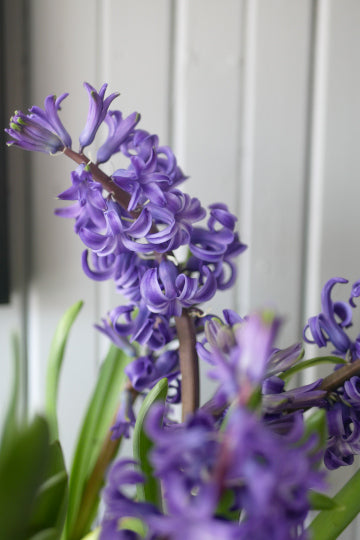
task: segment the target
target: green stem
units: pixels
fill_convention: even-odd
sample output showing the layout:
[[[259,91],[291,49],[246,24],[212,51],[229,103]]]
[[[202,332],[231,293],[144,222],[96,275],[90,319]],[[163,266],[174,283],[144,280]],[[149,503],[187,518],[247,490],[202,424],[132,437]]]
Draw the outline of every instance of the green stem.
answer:
[[[354,519],[360,511],[360,469],[354,475],[337,494],[334,499],[338,506],[338,509],[329,511],[325,510],[320,512],[310,525],[309,529],[310,533],[310,537],[314,540],[332,540],[337,538]]]
[[[326,356],[322,357],[317,357],[307,360],[301,362],[295,365],[284,372],[279,377],[284,380],[288,379],[296,373],[305,369],[324,363],[341,364],[345,364],[346,361],[339,357],[333,356]]]

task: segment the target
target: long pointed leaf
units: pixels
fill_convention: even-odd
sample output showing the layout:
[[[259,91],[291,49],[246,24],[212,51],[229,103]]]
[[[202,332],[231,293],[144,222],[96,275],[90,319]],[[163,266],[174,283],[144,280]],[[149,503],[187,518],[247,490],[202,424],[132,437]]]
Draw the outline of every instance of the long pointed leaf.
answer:
[[[131,359],[122,351],[112,345],[106,358],[100,370],[100,374],[82,425],[75,452],[70,476],[69,491],[69,504],[66,527],[66,537],[71,539],[74,529],[79,530],[77,523],[80,517],[82,522],[87,523],[89,516],[78,516],[84,492],[84,488],[98,458],[102,446],[111,426],[119,401],[121,391],[126,378],[124,369]],[[98,502],[98,495],[97,493],[88,512],[92,513]],[[89,531],[83,530],[82,536]]]
[[[37,416],[30,425],[21,427],[12,440],[11,445],[1,448],[0,459],[0,534],[2,538],[24,540],[29,537],[28,528],[33,509],[35,505],[37,492],[43,480],[49,458],[49,431],[46,419]]]
[[[153,468],[149,459],[149,453],[153,445],[152,441],[147,435],[144,429],[144,425],[149,409],[155,402],[160,401],[165,402],[168,389],[168,383],[167,379],[161,379],[148,394],[143,403],[138,415],[134,430],[133,443],[134,458],[139,461],[141,469],[145,477],[145,484],[137,484],[137,495],[139,500],[144,500],[154,504],[161,508],[161,493],[158,479],[153,476]]]
[[[333,498],[338,507],[336,511],[322,510],[310,525],[309,529],[312,540],[335,540],[346,528],[360,512],[360,469],[353,476],[337,494]]]
[[[19,405],[20,383],[20,355],[19,338],[15,333],[12,337],[13,359],[14,370],[13,379],[13,384],[10,401],[8,407],[3,426],[1,443],[3,448],[8,444],[10,444],[15,434],[19,427]]]
[[[68,487],[68,478],[61,448],[59,442],[56,441],[50,445],[50,453],[49,462],[43,482],[38,491],[34,509],[32,513],[30,525],[30,530],[33,534],[50,529],[56,532],[55,539],[60,538],[65,519],[67,503]]]
[[[50,432],[51,440],[56,440],[58,436],[57,407],[57,400],[59,377],[65,350],[70,330],[79,312],[83,305],[83,301],[79,301],[67,310],[61,319],[58,325],[54,335],[50,350],[47,371],[46,394],[45,409],[48,419],[50,427]]]

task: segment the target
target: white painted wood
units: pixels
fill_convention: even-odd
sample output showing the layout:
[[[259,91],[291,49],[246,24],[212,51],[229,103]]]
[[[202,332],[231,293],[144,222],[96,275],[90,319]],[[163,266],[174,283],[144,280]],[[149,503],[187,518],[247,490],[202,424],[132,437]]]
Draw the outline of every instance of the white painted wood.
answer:
[[[344,2],[330,1],[319,2],[318,15],[320,60],[316,73],[318,82],[316,106],[314,112],[313,155],[314,167],[313,174],[311,223],[309,229],[310,242],[308,279],[314,289],[308,290],[308,306],[314,308],[319,299],[319,293],[324,283],[333,276],[340,276],[349,279],[351,283],[360,278],[360,254],[357,248],[359,227],[357,218],[360,193],[359,177],[360,173],[360,160],[358,146],[360,113],[359,90],[360,92],[359,57],[360,38],[358,31],[360,20],[360,4],[354,0],[345,0]],[[354,523],[340,536],[341,540],[354,540],[359,537],[360,532],[359,523]],[[353,468],[339,470],[333,481],[336,489],[354,472]],[[346,301],[350,293],[350,287],[339,287],[334,292],[334,297]],[[360,318],[358,313],[353,335],[360,333]]]
[[[79,239],[74,235],[72,222],[54,216],[54,209],[64,204],[57,201],[55,196],[70,185],[69,172],[75,167],[62,156],[33,155],[32,160],[32,225],[31,229],[32,261],[28,317],[29,329],[30,409],[37,409],[43,402],[47,355],[56,325],[64,311],[79,299],[85,300],[86,304],[73,329],[62,372],[59,400],[59,425],[66,456],[69,460],[84,409],[95,381],[97,356],[96,335],[92,326],[96,319],[95,306],[95,285],[82,274],[80,258],[83,248]],[[58,3],[37,0],[30,3],[31,55],[30,59],[31,77],[31,101],[41,106],[46,95],[53,93],[71,92],[62,105],[62,117],[64,124],[72,135],[74,148],[78,147],[77,139],[86,120],[87,108],[87,95],[82,86],[84,79],[96,84],[96,48],[98,44],[96,29],[96,1],[63,2],[60,10]]]
[[[200,199],[204,207],[215,202],[226,202],[233,213],[238,215],[239,167],[239,147],[238,130],[241,119],[239,110],[242,72],[243,3],[236,0],[226,0],[219,9],[219,2],[202,0],[181,1],[176,4],[176,24],[174,98],[174,146],[178,159],[184,170],[190,177],[185,186],[186,191]],[[232,291],[221,292],[209,304],[209,311],[220,313],[225,306],[235,308],[235,297]]]
[[[257,1],[247,3],[247,24],[246,28],[244,97],[243,108],[245,121],[242,126],[241,183],[242,188],[240,194],[242,235],[251,247],[240,264],[240,269],[245,266],[239,290],[241,310],[247,312],[265,305],[275,308],[286,320],[284,344],[299,337],[299,309],[302,281],[302,241],[303,235],[304,185],[306,169],[308,97],[311,27],[311,2],[290,2],[282,0],[272,0],[267,2]]]

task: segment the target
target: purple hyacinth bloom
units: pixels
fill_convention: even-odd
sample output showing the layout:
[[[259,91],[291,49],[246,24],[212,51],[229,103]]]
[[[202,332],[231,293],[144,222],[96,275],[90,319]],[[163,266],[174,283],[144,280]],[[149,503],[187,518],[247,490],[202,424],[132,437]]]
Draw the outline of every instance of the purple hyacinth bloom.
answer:
[[[74,227],[76,233],[85,228],[92,230],[102,230],[106,225],[104,213],[109,206],[102,195],[102,185],[94,181],[90,172],[84,164],[80,164],[71,174],[72,186],[58,195],[59,199],[69,201],[77,201],[72,206],[56,209],[55,214],[61,217],[76,219]]]
[[[263,392],[262,406],[265,413],[268,414],[280,413],[282,411],[287,411],[297,409],[306,409],[315,406],[325,406],[327,402],[326,400],[327,392],[319,388],[323,379],[319,379],[310,384],[285,391],[283,391],[284,382],[280,378],[273,376],[265,381],[262,388]]]
[[[254,314],[232,328],[225,326],[220,322],[215,320],[206,323],[205,330],[208,346],[206,346],[206,341],[197,345],[199,355],[212,366],[208,376],[218,381],[219,385],[217,396],[219,403],[231,402],[235,399],[240,399],[241,402],[246,402],[255,388],[261,384],[266,375],[268,363],[279,326],[279,320],[271,315]]]
[[[132,156],[130,159],[131,163],[127,170],[121,169],[117,170],[112,176],[114,183],[132,195],[127,209],[130,211],[134,210],[138,204],[143,204],[147,199],[159,206],[165,206],[166,202],[164,192],[170,183],[169,178],[164,174],[157,171],[157,154],[153,148],[147,161],[138,156]]]
[[[114,334],[123,337],[129,336],[131,342],[135,341],[141,345],[146,345],[152,350],[159,350],[169,343],[175,338],[176,330],[170,327],[168,319],[162,315],[151,313],[147,308],[145,304],[141,301],[139,305],[133,304],[118,307],[114,309],[108,314],[109,322],[105,321],[102,331],[111,337]]]
[[[304,354],[304,350],[301,343],[297,343],[286,348],[281,350],[279,349],[274,350],[269,359],[267,367],[267,376],[271,376],[286,371],[300,360]]]
[[[58,98],[54,95],[47,96],[44,103],[45,111],[35,105],[29,110],[30,114],[26,115],[20,111],[16,111],[14,116],[10,119],[10,128],[5,130],[9,134],[12,139],[6,144],[17,146],[26,150],[43,152],[53,154],[63,151],[66,147],[71,148],[72,141],[70,136],[62,124],[57,112],[61,109],[60,104],[69,94],[63,94]]]
[[[240,531],[237,523],[219,519],[214,516],[217,500],[215,495],[216,491],[212,485],[202,485],[198,490],[197,496],[190,496],[188,491],[181,482],[180,478],[176,476],[172,479],[169,489],[167,501],[168,511],[166,515],[162,516],[153,515],[148,517],[147,520],[151,533],[155,533],[155,538],[167,538],[173,540],[236,540],[244,537],[239,535]]]
[[[316,470],[317,456],[314,456],[309,445],[290,444],[288,438],[276,434],[260,421],[255,415],[244,409],[238,408],[231,413],[225,432],[222,451],[227,466],[223,473],[225,485],[233,486],[239,506],[244,509],[245,521],[239,525],[244,531],[244,538],[265,538],[289,540],[293,538],[305,538],[297,533],[303,528],[305,519],[310,509],[308,497],[309,489],[321,489],[325,487],[323,479],[324,475]],[[256,536],[251,536],[252,531]]]
[[[141,356],[126,366],[125,371],[134,389],[140,392],[147,388],[151,388],[157,381],[165,377],[170,381],[179,375],[179,371],[173,371],[178,365],[178,355],[177,351],[165,351],[156,358],[152,355]]]
[[[335,353],[343,355],[351,348],[351,342],[344,329],[352,325],[352,311],[350,306],[344,302],[333,302],[331,298],[331,291],[335,284],[340,283],[347,283],[348,281],[343,278],[332,278],[324,286],[321,297],[322,311],[319,315],[309,318],[308,323],[304,330],[304,339],[309,343],[315,343],[320,347],[326,346],[328,342],[332,343],[335,347]],[[308,329],[311,333],[313,340],[307,338],[306,333]]]
[[[92,143],[101,124],[104,120],[111,102],[120,94],[118,93],[113,93],[105,99],[105,93],[107,88],[107,84],[104,84],[98,93],[89,83],[84,82],[84,86],[88,93],[89,97],[89,109],[86,124],[79,138],[80,146],[80,153],[87,146]]]
[[[166,202],[166,206],[160,206],[150,203],[147,207],[156,223],[164,227],[160,231],[153,233],[147,235],[147,240],[154,250],[161,253],[168,251],[177,249],[178,247],[189,243],[192,230],[192,224],[204,218],[206,214],[205,210],[201,205],[197,198],[192,198],[187,194],[183,193],[178,190],[173,190],[163,194]]]
[[[107,482],[102,494],[105,505],[105,514],[101,525],[100,540],[132,540],[140,537],[128,530],[119,530],[119,525],[124,518],[133,517],[141,520],[145,520],[150,516],[159,514],[158,510],[153,505],[143,502],[138,502],[129,497],[126,491],[126,487],[144,483],[144,476],[140,473],[133,469],[136,464],[133,460],[123,459],[116,462],[111,468],[107,476]]]
[[[358,411],[360,411],[360,377],[355,376],[348,380],[344,382],[344,396],[346,401],[350,403],[352,407]]]
[[[352,286],[351,297],[350,295],[349,303],[350,303],[352,307],[356,307],[356,305],[354,301],[354,298],[356,298],[360,296],[360,280],[358,281],[356,281]]]
[[[154,442],[154,447],[151,454],[151,460],[156,474],[167,486],[167,480],[173,478],[175,474],[180,477],[182,482],[191,490],[203,480],[214,466],[218,452],[218,443],[216,439],[215,423],[212,417],[200,409],[193,415],[188,417],[184,425],[163,425],[164,406],[160,405],[154,405],[149,412],[146,429],[150,437]],[[166,489],[165,497],[170,491]]]
[[[142,297],[151,312],[164,314],[168,316],[180,316],[183,308],[189,307],[197,303],[206,301],[212,298],[216,291],[216,282],[210,270],[207,271],[207,279],[201,287],[197,278],[191,278],[184,274],[179,274],[176,265],[170,261],[162,261],[158,268],[148,270],[143,276],[140,287]]]
[[[343,403],[339,402],[333,405],[327,412],[327,416],[329,437],[327,446],[324,457],[324,462],[327,468],[331,470],[344,466],[351,465],[354,461],[354,455],[360,454],[360,418],[359,411]]]
[[[120,111],[109,111],[105,117],[105,121],[108,126],[109,132],[105,143],[101,146],[97,152],[97,163],[103,163],[109,160],[112,155],[120,150],[121,145],[130,134],[140,120],[140,115],[135,112],[130,115],[124,120]]]

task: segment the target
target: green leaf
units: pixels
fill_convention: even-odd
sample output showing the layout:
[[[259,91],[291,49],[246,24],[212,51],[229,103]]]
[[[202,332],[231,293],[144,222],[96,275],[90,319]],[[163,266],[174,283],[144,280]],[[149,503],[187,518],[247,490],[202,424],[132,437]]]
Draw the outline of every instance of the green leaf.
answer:
[[[298,364],[296,364],[283,373],[278,376],[284,380],[289,378],[300,371],[323,363],[340,364],[346,364],[345,360],[339,357],[333,356],[325,356],[321,357],[317,357],[304,361],[303,361]]]
[[[83,536],[82,540],[98,540],[100,532],[100,527],[99,527],[92,531],[84,537]]]
[[[13,359],[14,370],[13,381],[13,386],[7,412],[4,421],[1,442],[3,449],[7,445],[11,443],[19,427],[19,405],[20,383],[20,353],[19,338],[15,333],[12,337]]]
[[[1,448],[0,457],[0,533],[3,538],[20,540],[29,538],[28,527],[35,504],[38,490],[44,478],[50,455],[48,424],[44,418],[37,417],[30,425],[22,427],[16,434],[9,445]]]
[[[56,540],[58,537],[58,531],[55,529],[50,528],[50,529],[43,530],[30,537],[29,540]]]
[[[328,434],[327,417],[325,409],[317,409],[310,415],[305,419],[305,429],[304,436],[301,441],[308,440],[309,436],[315,433],[318,437],[318,442],[316,446],[313,451],[316,452],[320,449],[325,447],[327,443],[328,438]]]
[[[71,538],[74,530],[79,531],[77,521],[79,517],[84,525],[80,527],[82,529],[87,527],[93,513],[97,506],[99,498],[98,493],[94,494],[94,498],[88,510],[89,514],[79,516],[79,511],[86,483],[96,463],[102,446],[112,424],[118,405],[122,388],[126,378],[124,369],[132,358],[127,356],[124,352],[112,345],[107,356],[101,367],[99,377],[83,422],[78,439],[70,475],[69,490],[69,503],[66,527],[67,537]],[[79,536],[86,534],[88,530],[83,530]]]
[[[120,525],[120,529],[127,529],[133,531],[143,537],[145,537],[146,533],[146,528],[144,524],[140,519],[132,517],[126,517],[121,520]]]
[[[335,496],[334,499],[338,507],[335,511],[324,510],[320,512],[310,525],[310,535],[313,540],[335,540],[346,528],[354,519],[360,511],[360,469],[353,476]]]
[[[335,510],[342,509],[336,500],[322,493],[310,490],[309,493],[309,500],[312,510]]]
[[[152,503],[161,508],[161,492],[158,479],[153,476],[153,468],[149,460],[149,453],[152,449],[153,443],[147,435],[144,429],[144,426],[149,409],[155,402],[160,401],[165,402],[167,395],[168,387],[168,383],[167,379],[161,379],[154,387],[145,398],[138,415],[134,430],[133,439],[133,447],[134,459],[138,460],[142,471],[145,477],[145,484],[137,484],[137,496],[139,500]]]
[[[55,538],[60,538],[65,520],[67,506],[68,486],[68,479],[62,450],[59,442],[55,441],[50,446],[49,462],[46,471],[43,482],[38,490],[37,497],[30,524],[30,531],[34,534],[38,531],[50,529],[56,533]]]
[[[234,503],[234,493],[232,489],[228,489],[224,491],[221,497],[216,511],[216,515],[227,520],[239,522],[241,510],[231,510],[231,508]]]
[[[45,410],[49,421],[51,440],[56,440],[58,436],[57,407],[57,400],[59,377],[66,345],[70,330],[79,312],[83,305],[83,301],[79,301],[66,311],[59,323],[56,329],[52,342],[49,355],[47,373]]]
[[[30,530],[33,532],[50,529],[55,530],[56,534],[56,539],[60,538],[64,523],[66,512],[68,479],[66,471],[64,470],[49,477],[43,482],[38,491],[34,510],[33,511],[30,524]]]

